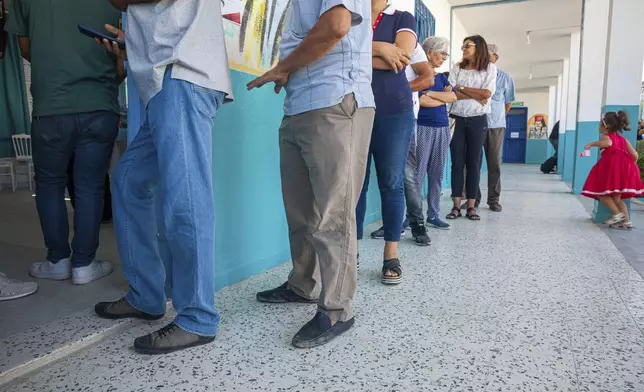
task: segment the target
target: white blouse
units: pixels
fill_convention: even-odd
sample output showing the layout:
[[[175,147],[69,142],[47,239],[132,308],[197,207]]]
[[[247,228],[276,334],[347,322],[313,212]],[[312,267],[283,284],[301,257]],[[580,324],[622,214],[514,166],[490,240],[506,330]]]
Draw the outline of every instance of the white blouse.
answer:
[[[449,81],[452,86],[458,85],[468,87],[480,89],[488,89],[493,96],[496,90],[497,68],[493,63],[489,63],[488,67],[486,71],[482,71],[461,69],[458,65],[455,65],[450,72]],[[488,114],[492,111],[489,99],[487,104],[483,105],[474,99],[466,99],[464,100],[459,100],[453,103],[451,109],[450,114],[462,117],[474,117]]]

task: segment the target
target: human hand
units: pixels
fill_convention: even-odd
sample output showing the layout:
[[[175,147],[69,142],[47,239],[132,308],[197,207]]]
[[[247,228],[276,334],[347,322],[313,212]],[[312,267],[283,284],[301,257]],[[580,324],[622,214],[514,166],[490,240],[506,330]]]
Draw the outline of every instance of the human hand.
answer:
[[[398,72],[402,71],[405,67],[409,65],[411,60],[411,56],[401,49],[396,46],[392,44],[386,44],[380,46],[379,55],[394,71]]]
[[[100,40],[97,38],[94,40],[99,44],[104,46],[108,52],[114,55],[118,60],[122,61],[127,58],[126,51],[121,49],[115,41],[110,41],[106,39]],[[123,31],[111,25],[105,24],[105,29],[111,34],[119,41],[125,42],[125,35]]]
[[[129,3],[128,0],[108,0],[111,5],[121,11],[125,12],[127,9]]]
[[[453,87],[448,85],[448,87],[447,85],[444,89],[445,92],[449,92],[453,91]]]
[[[489,100],[490,99],[484,99],[482,100],[477,100],[477,102],[484,106],[488,104]]]
[[[252,81],[247,84],[247,89],[250,90],[261,87],[268,83],[275,83],[274,89],[275,93],[279,93],[283,87],[287,84],[290,75],[288,72],[282,71],[279,65],[267,72],[258,78]]]
[[[585,150],[590,150],[591,147],[592,149],[592,145],[590,144],[588,144],[584,146]]]

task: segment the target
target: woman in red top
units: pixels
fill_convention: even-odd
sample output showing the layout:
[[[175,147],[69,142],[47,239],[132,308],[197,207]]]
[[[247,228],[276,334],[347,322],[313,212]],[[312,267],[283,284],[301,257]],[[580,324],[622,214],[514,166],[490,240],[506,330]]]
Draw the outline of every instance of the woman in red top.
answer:
[[[590,173],[584,186],[582,195],[598,200],[608,207],[613,216],[604,223],[612,227],[622,229],[632,229],[633,225],[630,221],[628,209],[622,200],[644,196],[644,187],[640,175],[640,171],[636,163],[638,154],[629,141],[621,135],[622,130],[630,130],[628,116],[625,111],[606,113],[601,121],[600,130],[602,134],[599,140],[586,145],[586,151],[595,146],[601,149],[601,157]]]

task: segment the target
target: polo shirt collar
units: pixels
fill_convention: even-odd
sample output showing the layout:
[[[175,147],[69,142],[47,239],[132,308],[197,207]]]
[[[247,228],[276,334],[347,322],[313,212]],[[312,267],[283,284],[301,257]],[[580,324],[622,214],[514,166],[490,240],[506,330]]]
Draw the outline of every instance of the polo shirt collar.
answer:
[[[389,4],[386,9],[382,11],[383,14],[390,15],[394,15],[396,11],[395,7],[393,5]]]

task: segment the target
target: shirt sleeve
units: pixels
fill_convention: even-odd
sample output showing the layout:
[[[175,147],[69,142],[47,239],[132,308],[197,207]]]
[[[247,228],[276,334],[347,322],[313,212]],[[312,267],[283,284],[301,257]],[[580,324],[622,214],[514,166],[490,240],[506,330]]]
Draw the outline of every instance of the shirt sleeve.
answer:
[[[22,0],[12,0],[10,4],[9,11],[5,27],[5,30],[10,33],[16,34],[23,37],[29,37],[29,24],[28,20],[29,14],[28,6],[24,4]]]
[[[421,45],[416,45],[416,46],[412,55],[411,59],[410,64],[415,64],[424,62],[428,62],[428,58]]]
[[[456,64],[455,64],[450,71],[449,77],[448,80],[449,85],[453,86],[457,84],[457,80],[456,80],[459,70],[460,70],[458,65]]]
[[[505,90],[505,104],[510,103],[514,101],[516,99],[515,94],[515,86],[513,78],[508,74],[507,77],[507,81],[508,86]]]
[[[364,0],[322,0],[322,4],[320,8],[319,16],[325,13],[334,7],[341,6],[345,8],[351,12],[352,18],[352,26],[356,26],[361,24],[363,20],[362,10],[363,10],[362,4]]]
[[[416,25],[416,21],[414,17],[411,13],[404,11],[397,11],[402,15],[398,18],[398,22],[396,26],[396,34],[403,32],[408,32],[414,35],[417,41]]]
[[[497,73],[497,68],[494,64],[490,63],[488,67],[487,74],[485,79],[481,88],[484,89],[491,91],[491,95],[494,95],[496,91]]]

